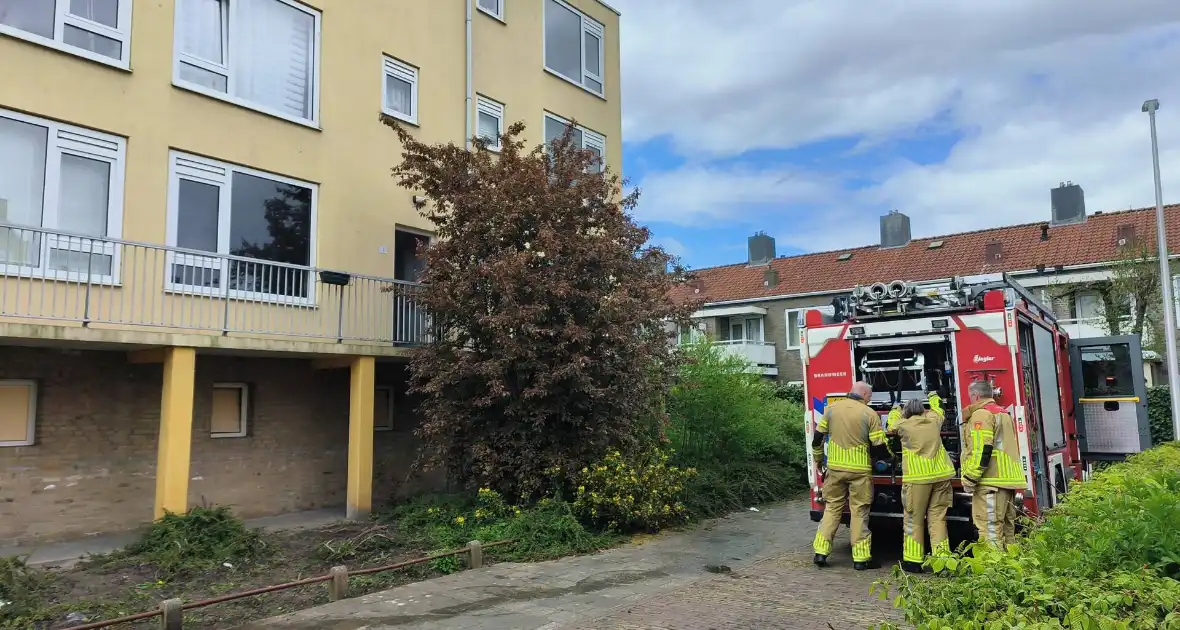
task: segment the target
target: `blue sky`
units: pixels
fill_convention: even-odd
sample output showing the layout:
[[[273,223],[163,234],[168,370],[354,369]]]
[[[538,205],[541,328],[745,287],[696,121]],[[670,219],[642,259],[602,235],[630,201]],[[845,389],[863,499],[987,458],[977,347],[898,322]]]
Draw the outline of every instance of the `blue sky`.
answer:
[[[747,237],[759,230],[776,237],[779,255],[876,243],[879,216],[895,208],[911,216],[915,237],[1049,219],[1049,189],[1066,179],[1083,185],[1089,211],[1122,209],[1153,204],[1147,119],[1139,107],[1148,97],[1161,99],[1160,138],[1166,200],[1180,200],[1180,164],[1180,3],[1173,0],[999,0],[951,3],[940,0],[910,0],[865,11],[862,0],[727,0],[724,13],[710,0],[610,0],[621,12],[624,125],[624,174],[643,191],[636,218],[653,230],[654,239],[695,268],[745,261]]]

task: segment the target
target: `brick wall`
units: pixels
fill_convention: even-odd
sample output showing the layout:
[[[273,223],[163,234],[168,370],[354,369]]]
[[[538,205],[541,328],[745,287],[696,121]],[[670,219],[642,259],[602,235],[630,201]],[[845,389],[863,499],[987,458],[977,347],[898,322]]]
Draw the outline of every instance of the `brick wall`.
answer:
[[[0,379],[35,379],[38,383],[36,443],[33,447],[0,447],[0,543],[6,544],[33,539],[45,539],[129,529],[152,518],[155,483],[154,478],[162,370],[158,365],[129,365],[122,353],[64,351],[0,346]]]
[[[0,346],[0,378],[38,380],[36,444],[30,447],[0,448],[0,545],[131,529],[150,521],[153,506],[162,368],[158,365],[131,365],[123,352],[54,350]],[[230,505],[243,518],[325,507],[344,507],[347,480],[348,370],[317,371],[307,359],[277,359],[198,355],[196,373],[189,501],[193,505],[204,503]],[[416,479],[407,477],[416,445],[412,432],[418,422],[402,390],[397,396],[396,430],[375,435],[374,503],[440,484],[438,476]],[[239,382],[249,384],[249,435],[241,438],[211,438],[209,434],[213,382]],[[400,365],[378,364],[377,380],[404,390],[404,370]]]

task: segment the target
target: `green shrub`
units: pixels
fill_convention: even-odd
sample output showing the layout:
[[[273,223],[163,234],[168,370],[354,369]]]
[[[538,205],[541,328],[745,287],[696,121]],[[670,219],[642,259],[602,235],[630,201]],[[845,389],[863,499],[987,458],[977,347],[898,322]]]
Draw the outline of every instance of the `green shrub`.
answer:
[[[685,501],[692,516],[699,518],[714,516],[760,503],[786,498],[805,487],[806,457],[801,388],[778,385],[752,372],[749,364],[709,343],[702,343],[684,348],[685,361],[667,403],[670,422],[668,436],[675,453],[674,463],[694,467],[701,473],[688,482]]]
[[[21,557],[0,557],[0,627],[21,627],[41,618],[42,607],[54,581],[51,574],[29,567]]]
[[[1171,413],[1171,400],[1169,388],[1165,385],[1148,388],[1147,392],[1149,425],[1153,446],[1178,439],[1174,434],[1174,428]]]
[[[804,390],[802,385],[797,384],[777,383],[775,386],[774,393],[777,398],[800,405],[804,405]]]
[[[687,522],[687,510],[682,500],[686,482],[696,474],[695,469],[683,469],[669,465],[669,454],[658,450],[648,456],[634,459],[625,457],[618,451],[611,451],[602,462],[584,468],[572,479],[577,486],[572,507],[574,512],[584,521],[604,530],[615,532],[653,531]]]
[[[907,620],[922,629],[973,628],[1180,628],[1180,535],[1175,524],[1180,523],[1180,443],[1171,442],[1104,469],[1091,480],[1074,486],[1059,505],[1005,552],[977,545],[971,548],[972,557],[960,556],[932,562],[934,570],[946,569],[953,578],[916,579],[896,571],[892,582],[881,586],[896,586],[899,594],[894,604],[904,609]]]
[[[258,532],[247,528],[241,520],[233,516],[229,508],[225,506],[209,507],[202,506],[193,508],[184,514],[168,513],[156,522],[134,543],[111,558],[153,564],[163,578],[231,563],[249,562],[270,554],[274,550],[266,544]]]

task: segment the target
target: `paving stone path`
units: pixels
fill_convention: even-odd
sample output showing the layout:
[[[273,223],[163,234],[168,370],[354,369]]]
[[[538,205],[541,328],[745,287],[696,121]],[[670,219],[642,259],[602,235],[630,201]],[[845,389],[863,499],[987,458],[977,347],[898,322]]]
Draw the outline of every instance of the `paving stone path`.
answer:
[[[240,630],[688,630],[863,629],[873,623],[897,617],[887,604],[868,594],[872,581],[888,574],[888,566],[897,560],[899,543],[890,535],[875,537],[875,552],[886,568],[858,573],[852,571],[846,534],[842,527],[830,569],[819,570],[810,565],[810,542],[814,534],[806,501],[795,501],[714,521],[690,532],[670,534],[595,555],[534,564],[507,563],[396,588],[242,626]]]

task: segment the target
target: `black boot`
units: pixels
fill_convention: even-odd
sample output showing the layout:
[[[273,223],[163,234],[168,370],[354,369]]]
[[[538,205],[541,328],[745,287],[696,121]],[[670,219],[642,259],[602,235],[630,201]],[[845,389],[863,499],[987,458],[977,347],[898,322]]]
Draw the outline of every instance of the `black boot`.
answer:
[[[924,572],[923,567],[921,563],[907,561],[903,561],[901,564],[902,568],[905,572],[910,573],[920,574]]]
[[[824,568],[828,566],[827,561],[827,555],[817,553],[814,557],[813,562],[817,567]]]
[[[880,563],[873,559],[863,562],[855,562],[853,568],[857,571],[862,571],[870,569],[876,569],[880,568]]]

